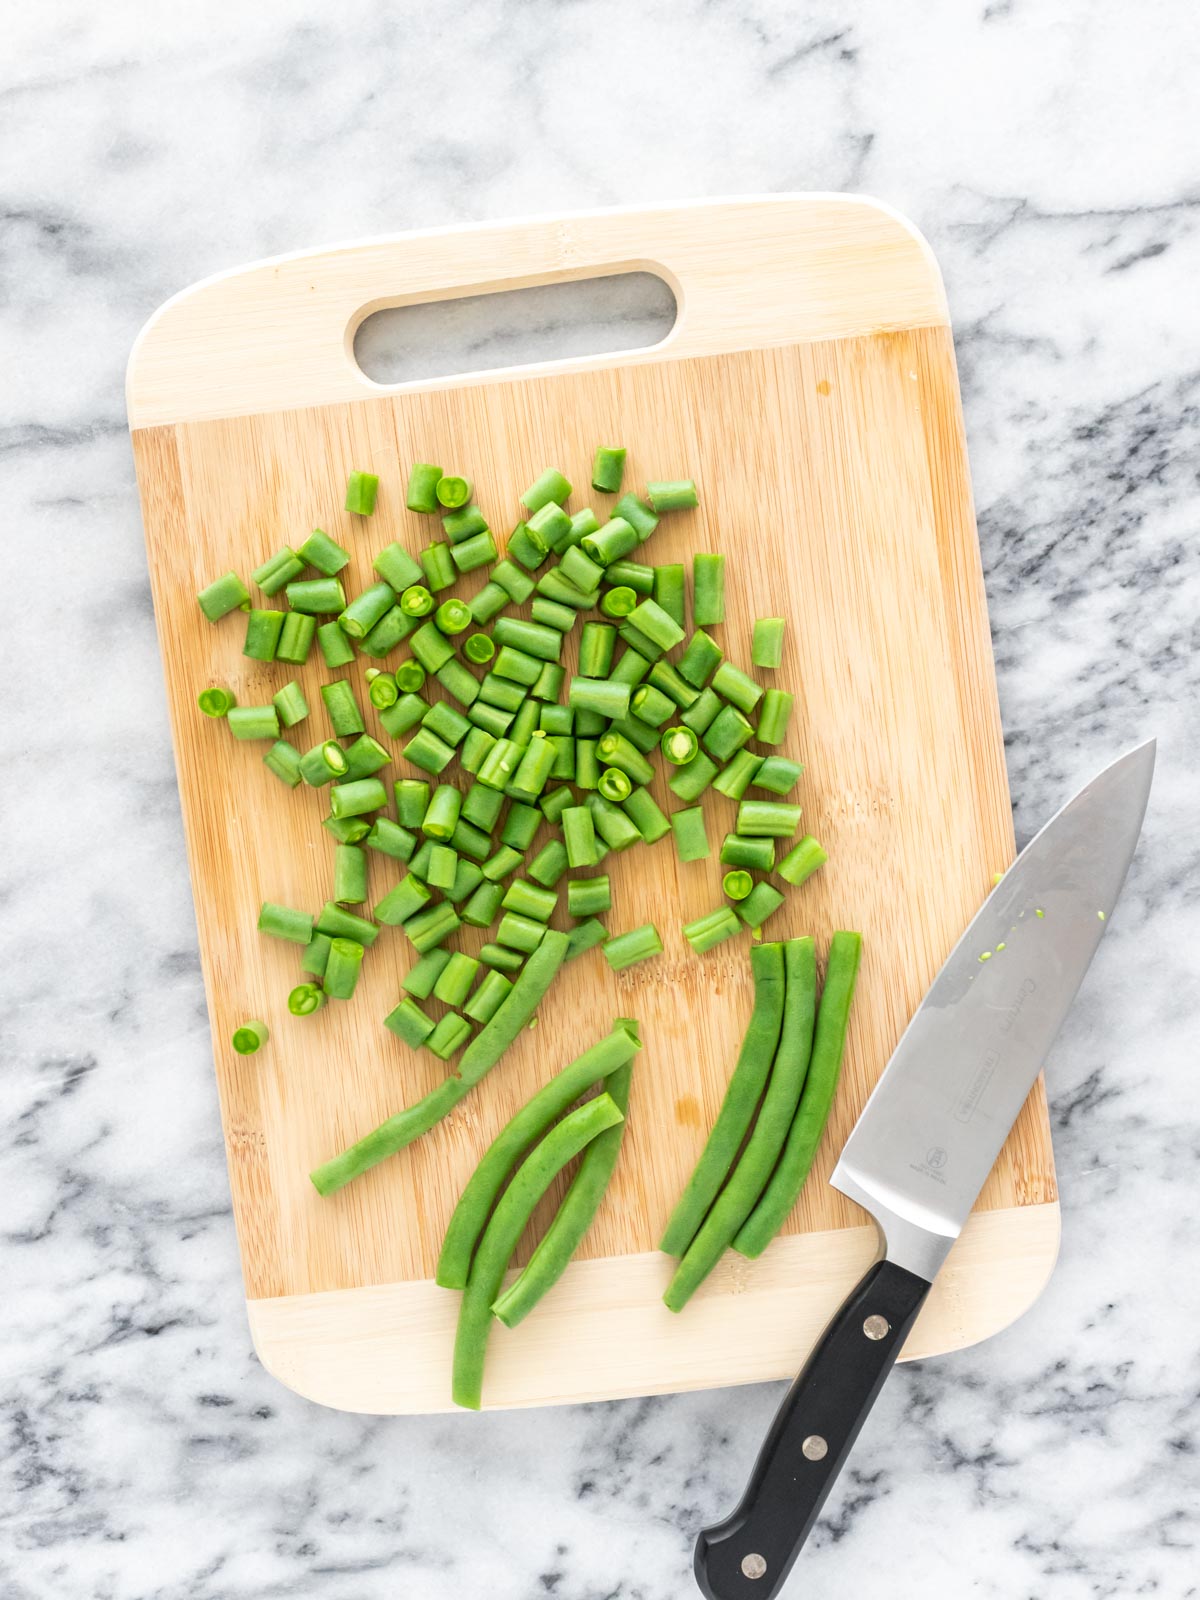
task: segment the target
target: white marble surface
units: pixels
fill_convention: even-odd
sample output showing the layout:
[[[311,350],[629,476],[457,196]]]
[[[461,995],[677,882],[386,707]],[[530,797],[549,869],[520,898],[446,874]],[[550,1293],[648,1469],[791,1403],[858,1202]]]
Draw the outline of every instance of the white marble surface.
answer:
[[[1200,28],[1188,0],[1103,7],[1077,0],[889,0],[853,5],[482,0],[469,5],[45,3],[7,8],[0,68],[0,487],[10,598],[0,630],[6,781],[0,794],[0,1193],[1,1594],[5,1599],[416,1600],[670,1600],[689,1595],[694,1530],[729,1507],[781,1391],[768,1387],[529,1414],[377,1421],[318,1411],[278,1387],[254,1362],[244,1322],[180,825],[122,399],[123,362],[138,326],[166,295],[209,272],[278,251],[408,226],[679,196],[812,188],[874,192],[919,221],[940,259],[954,310],[1019,833],[1024,837],[1080,780],[1143,733],[1160,735],[1160,767],[1143,846],[1105,946],[1053,1058],[1050,1077],[1064,1213],[1062,1264],[1041,1302],[1018,1326],[980,1347],[896,1374],[792,1583],[791,1593],[1061,1600],[1198,1595],[1197,1340],[1198,733],[1200,574],[1200,219],[1195,102]]]

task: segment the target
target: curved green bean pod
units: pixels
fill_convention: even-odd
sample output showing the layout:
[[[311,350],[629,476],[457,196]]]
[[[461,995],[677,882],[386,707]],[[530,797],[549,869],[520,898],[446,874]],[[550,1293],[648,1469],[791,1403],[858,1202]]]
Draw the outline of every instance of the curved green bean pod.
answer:
[[[771,1175],[799,1105],[810,1059],[816,1010],[816,964],[814,939],[806,937],[789,940],[784,946],[785,992],[782,1031],[766,1092],[753,1132],[729,1179],[686,1250],[663,1297],[668,1308],[678,1313],[712,1270],[754,1208]]]
[[[480,1409],[486,1345],[493,1317],[492,1308],[510,1259],[536,1205],[560,1170],[601,1132],[620,1123],[623,1115],[611,1097],[602,1093],[567,1115],[541,1140],[514,1175],[483,1234],[461,1302],[453,1358],[452,1395],[455,1404],[470,1409]]]
[[[759,1256],[780,1229],[800,1193],[826,1125],[840,1073],[850,1010],[861,956],[861,933],[842,931],[833,933],[818,1015],[808,1077],[778,1165],[754,1209],[733,1240],[734,1249],[751,1259]]]
[[[531,1098],[504,1127],[483,1156],[462,1193],[449,1222],[436,1269],[436,1282],[443,1287],[462,1290],[467,1285],[474,1251],[500,1189],[518,1157],[547,1131],[553,1122],[590,1087],[632,1059],[641,1046],[636,1034],[617,1022],[611,1032],[568,1065]]]
[[[597,1136],[586,1148],[576,1174],[556,1214],[520,1275],[498,1298],[491,1309],[506,1327],[515,1327],[559,1280],[595,1217],[612,1176],[621,1147],[625,1125],[622,1121]],[[605,1079],[604,1090],[624,1115],[627,1111],[632,1067],[628,1062]]]
[[[763,1090],[780,1039],[785,989],[783,944],[772,942],[752,947],[750,956],[755,988],[754,1009],[720,1110],[698,1162],[670,1218],[659,1247],[666,1254],[682,1256],[691,1243],[726,1176],[747,1131]]]

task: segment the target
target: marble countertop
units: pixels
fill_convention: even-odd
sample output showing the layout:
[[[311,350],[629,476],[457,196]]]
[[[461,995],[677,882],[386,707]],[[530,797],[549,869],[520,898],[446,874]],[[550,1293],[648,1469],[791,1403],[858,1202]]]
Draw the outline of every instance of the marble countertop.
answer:
[[[1160,737],[1159,769],[1143,841],[1122,904],[1048,1069],[1064,1219],[1061,1265],[1038,1305],[1015,1327],[969,1351],[902,1369],[889,1384],[788,1592],[1058,1600],[1199,1595],[1197,1119],[1200,623],[1200,222],[1194,90],[1200,23],[1184,0],[1100,9],[1081,0],[882,0],[854,5],[491,0],[445,6],[200,2],[185,9],[52,0],[9,11],[0,77],[0,499],[11,562],[0,650],[8,779],[0,792],[1,1102],[0,1591],[5,1600],[463,1599],[676,1600],[688,1596],[694,1531],[730,1507],[782,1390],[769,1386],[520,1414],[377,1420],[320,1411],[275,1384],[253,1358],[243,1312],[191,904],[122,393],[124,362],[139,325],[166,296],[206,274],[276,252],[405,227],[690,196],[814,189],[875,193],[916,220],[941,260],[955,321],[1018,834],[1023,840],[1081,780],[1144,734]],[[594,317],[603,328],[643,313],[599,296]],[[435,354],[473,335],[454,322],[431,327]]]

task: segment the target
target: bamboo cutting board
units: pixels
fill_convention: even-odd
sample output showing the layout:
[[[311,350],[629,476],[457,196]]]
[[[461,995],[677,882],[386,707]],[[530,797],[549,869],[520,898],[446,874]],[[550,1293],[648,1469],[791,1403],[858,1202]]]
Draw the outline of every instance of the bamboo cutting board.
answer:
[[[840,1146],[926,986],[1015,848],[950,329],[940,276],[925,244],[902,219],[870,200],[816,195],[695,204],[428,232],[263,262],[202,283],[165,304],[142,332],[128,368],[128,403],[174,733],[233,1198],[254,1344],[266,1367],[302,1395],[353,1411],[410,1412],[447,1408],[456,1296],[431,1282],[444,1224],[480,1153],[517,1106],[620,1013],[638,1016],[643,1031],[620,1170],[577,1262],[527,1323],[493,1332],[484,1401],[499,1407],[638,1394],[792,1375],[841,1296],[876,1251],[875,1228],[826,1182]],[[670,842],[610,858],[614,931],[652,919],[665,937],[664,957],[614,977],[597,950],[578,960],[549,992],[538,1022],[442,1127],[327,1201],[311,1189],[308,1169],[438,1083],[447,1068],[382,1029],[413,953],[398,930],[383,930],[354,999],[301,1022],[285,1014],[300,951],[254,933],[261,899],[317,909],[331,892],[332,843],[320,827],[328,793],[282,788],[248,746],[195,712],[195,692],[207,682],[229,683],[242,703],[262,702],[294,671],[315,711],[295,733],[303,747],[324,736],[319,655],[299,672],[243,659],[241,618],[206,623],[194,593],[229,566],[244,574],[318,524],[352,551],[348,593],[369,583],[372,554],[394,538],[416,553],[438,527],[404,510],[404,481],[414,459],[473,475],[485,513],[501,532],[515,519],[519,493],[544,465],[561,466],[587,504],[590,457],[600,441],[628,445],[627,482],[694,475],[702,509],[664,518],[645,555],[654,562],[687,561],[697,548],[727,552],[729,615],[718,635],[732,660],[749,663],[752,618],[782,612],[790,623],[780,683],[797,691],[788,752],[807,765],[798,798],[832,860],[771,922],[770,937],[861,928],[865,952],[843,1077],[822,1151],[786,1234],[755,1264],[730,1256],[681,1317],[659,1303],[671,1266],[653,1246],[717,1111],[751,1007],[746,936],[696,958],[679,926],[720,902],[718,861],[678,866]],[[631,270],[657,271],[676,292],[679,321],[663,343],[633,353],[383,388],[365,379],[352,358],[354,330],[379,307]],[[909,1357],[959,1347],[1005,1326],[1034,1300],[1055,1260],[1059,1218],[1042,1085],[1033,1092],[905,1350]],[[376,515],[360,520],[341,511],[347,472],[359,467],[382,479]],[[226,1041],[248,1016],[268,1021],[273,1038],[259,1057],[238,1059]],[[704,801],[711,841],[732,827],[733,805],[712,793]],[[373,901],[401,875],[398,862],[371,860]],[[363,660],[342,671],[361,687]]]

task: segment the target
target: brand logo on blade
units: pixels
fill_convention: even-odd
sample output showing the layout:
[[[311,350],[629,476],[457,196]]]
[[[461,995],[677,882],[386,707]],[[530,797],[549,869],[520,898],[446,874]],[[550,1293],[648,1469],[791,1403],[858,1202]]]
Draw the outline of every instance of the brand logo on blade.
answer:
[[[949,1162],[949,1155],[946,1149],[940,1146],[933,1146],[927,1152],[923,1161],[910,1163],[910,1169],[942,1185],[947,1182],[942,1172]]]

